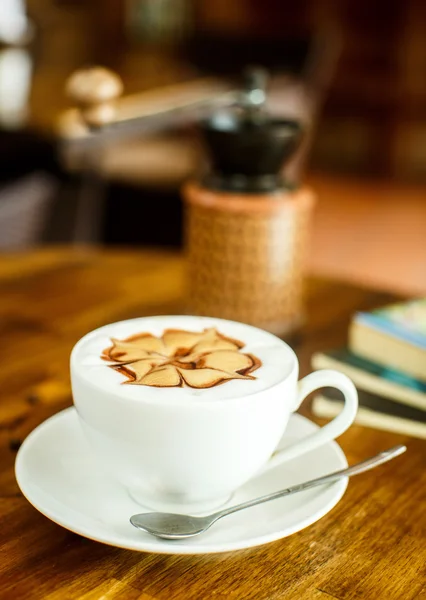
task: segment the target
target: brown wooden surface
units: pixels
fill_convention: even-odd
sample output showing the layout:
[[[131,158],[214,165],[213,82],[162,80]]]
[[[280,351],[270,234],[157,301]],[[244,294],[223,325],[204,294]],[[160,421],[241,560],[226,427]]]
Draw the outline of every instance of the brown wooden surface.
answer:
[[[0,599],[62,600],[75,599],[203,600],[342,599],[403,600],[426,598],[425,565],[425,526],[426,442],[354,426],[338,440],[351,463],[360,460],[394,444],[407,442],[408,454],[374,472],[352,479],[343,500],[324,519],[291,537],[249,550],[206,556],[169,556],[132,552],[96,543],[63,529],[38,513],[20,494],[12,472],[17,446],[30,430],[52,414],[71,404],[68,369],[69,352],[77,339],[91,329],[116,320],[157,313],[175,313],[183,309],[183,266],[179,257],[155,252],[107,251],[52,249],[32,253],[0,257],[0,393]],[[345,339],[349,317],[355,309],[367,309],[390,300],[389,296],[331,281],[310,281],[306,327],[295,346],[301,362],[302,375],[308,371],[311,352],[341,343]]]

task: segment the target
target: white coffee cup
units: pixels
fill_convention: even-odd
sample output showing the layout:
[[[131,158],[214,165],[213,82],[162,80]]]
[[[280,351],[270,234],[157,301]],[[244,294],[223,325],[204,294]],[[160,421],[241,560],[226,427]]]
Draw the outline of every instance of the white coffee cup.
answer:
[[[348,377],[336,371],[328,370],[314,372],[298,382],[298,361],[292,349],[282,341],[269,333],[241,323],[204,317],[178,316],[138,318],[108,325],[85,335],[74,347],[71,357],[71,375],[74,403],[84,430],[98,458],[111,475],[127,488],[132,497],[142,505],[153,509],[195,512],[215,509],[225,503],[235,490],[257,474],[308,452],[341,435],[354,421],[358,404],[356,388]],[[207,389],[184,387],[158,388],[145,385],[122,385],[126,378],[123,373],[113,369],[101,358],[102,353],[111,343],[111,338],[123,339],[144,332],[160,337],[167,328],[199,332],[213,327],[226,337],[239,340],[246,345],[240,351],[256,356],[263,364],[250,375],[254,379],[231,380]],[[345,404],[340,414],[319,430],[302,440],[274,453],[285,431],[289,418],[308,394],[321,387],[335,387],[344,394]]]

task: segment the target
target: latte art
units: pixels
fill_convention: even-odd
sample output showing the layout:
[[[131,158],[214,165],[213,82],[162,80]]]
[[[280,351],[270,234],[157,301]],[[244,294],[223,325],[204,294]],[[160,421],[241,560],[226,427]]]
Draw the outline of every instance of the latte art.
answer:
[[[158,337],[150,333],[140,333],[122,340],[111,338],[112,345],[102,352],[101,358],[110,362],[109,366],[125,376],[123,383],[163,388],[168,387],[188,387],[198,389],[210,388],[235,379],[252,380],[256,378],[250,374],[261,366],[261,361],[254,355],[240,352],[245,344],[240,341],[225,336],[212,327],[200,332],[172,329],[165,330],[162,336]]]
[[[284,343],[271,334],[242,323],[228,321],[214,318],[181,315],[177,316],[151,316],[108,324],[88,334],[77,343],[72,354],[72,370],[93,389],[99,389],[105,397],[110,395],[124,400],[172,405],[181,402],[189,403],[217,401],[248,397],[272,388],[295,371],[294,356]]]

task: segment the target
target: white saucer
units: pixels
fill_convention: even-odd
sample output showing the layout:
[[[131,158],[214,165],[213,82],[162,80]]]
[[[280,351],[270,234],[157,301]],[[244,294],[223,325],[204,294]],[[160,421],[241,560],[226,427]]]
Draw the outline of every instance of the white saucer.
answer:
[[[69,408],[46,420],[26,438],[18,453],[15,466],[16,477],[21,490],[31,504],[49,519],[78,534],[103,543],[132,550],[172,554],[198,554],[223,552],[256,546],[288,536],[314,523],[331,510],[342,497],[347,485],[347,478],[330,485],[318,487],[287,498],[280,499],[225,517],[200,537],[181,541],[168,541],[157,539],[134,528],[129,521],[130,516],[139,512],[149,512],[132,500],[123,487],[108,478],[94,457],[80,427],[75,408]],[[336,442],[331,442],[312,452],[274,469],[250,482],[236,492],[230,503],[235,504],[346,467],[346,458]],[[283,446],[316,430],[317,426],[302,416],[293,414],[282,442]]]

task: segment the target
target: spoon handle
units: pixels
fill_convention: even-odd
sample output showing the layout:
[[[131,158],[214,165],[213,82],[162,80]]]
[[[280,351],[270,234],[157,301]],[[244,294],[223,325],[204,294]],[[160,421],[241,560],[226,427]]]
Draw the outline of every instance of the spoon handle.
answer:
[[[372,457],[352,466],[309,481],[295,485],[286,489],[269,494],[234,506],[217,512],[213,515],[217,519],[234,512],[295,493],[309,489],[313,487],[333,482],[344,477],[348,477],[362,473],[378,466],[398,456],[406,451],[406,446],[402,445],[397,445]]]

